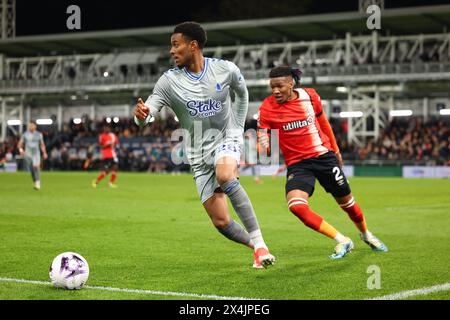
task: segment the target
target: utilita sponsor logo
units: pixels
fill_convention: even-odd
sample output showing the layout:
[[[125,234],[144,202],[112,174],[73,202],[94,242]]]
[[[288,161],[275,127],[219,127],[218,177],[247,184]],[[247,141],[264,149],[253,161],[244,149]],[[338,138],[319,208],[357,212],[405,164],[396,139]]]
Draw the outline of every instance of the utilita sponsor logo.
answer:
[[[189,110],[189,114],[193,117],[197,117],[197,116],[202,118],[209,117],[214,115],[222,110],[222,105],[221,101],[217,101],[211,98],[205,103],[201,101],[193,101],[195,100],[188,101],[186,105]]]
[[[311,125],[312,125],[314,120],[313,116],[309,116],[306,120],[300,120],[288,123],[289,124],[283,125],[283,129],[284,131],[288,131]]]

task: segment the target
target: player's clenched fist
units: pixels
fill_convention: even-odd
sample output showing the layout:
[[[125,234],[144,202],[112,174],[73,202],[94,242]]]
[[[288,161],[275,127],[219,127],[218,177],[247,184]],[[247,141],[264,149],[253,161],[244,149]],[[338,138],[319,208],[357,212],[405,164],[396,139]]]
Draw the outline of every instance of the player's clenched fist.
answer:
[[[149,108],[146,106],[141,98],[139,98],[135,108],[134,110],[134,114],[139,120],[144,121],[147,117],[149,114]]]

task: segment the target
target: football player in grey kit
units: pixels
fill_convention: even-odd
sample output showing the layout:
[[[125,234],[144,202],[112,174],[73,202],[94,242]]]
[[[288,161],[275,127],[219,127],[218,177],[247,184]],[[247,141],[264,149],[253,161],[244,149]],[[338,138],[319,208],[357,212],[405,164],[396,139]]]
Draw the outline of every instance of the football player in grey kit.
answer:
[[[40,176],[41,156],[41,151],[43,160],[47,159],[47,155],[42,133],[36,130],[37,129],[37,125],[34,121],[30,121],[28,125],[28,129],[22,136],[19,142],[18,146],[20,154],[24,158],[24,162],[25,166],[31,173],[34,184],[34,189],[40,190],[41,186]]]
[[[254,250],[253,268],[264,268],[274,263],[275,259],[270,253],[265,243],[250,199],[238,180],[238,168],[243,140],[243,130],[248,108],[248,93],[244,79],[238,67],[232,62],[204,57],[202,51],[206,41],[206,32],[197,22],[185,22],[176,26],[171,37],[171,48],[170,53],[177,67],[166,72],[160,77],[145,103],[140,98],[134,110],[135,122],[142,127],[165,106],[170,107],[177,116],[184,131],[185,149],[203,206],[219,232],[231,240],[246,245]],[[228,196],[245,229],[231,218],[228,209],[226,196]],[[233,107],[230,95],[231,90],[235,93],[235,101]]]

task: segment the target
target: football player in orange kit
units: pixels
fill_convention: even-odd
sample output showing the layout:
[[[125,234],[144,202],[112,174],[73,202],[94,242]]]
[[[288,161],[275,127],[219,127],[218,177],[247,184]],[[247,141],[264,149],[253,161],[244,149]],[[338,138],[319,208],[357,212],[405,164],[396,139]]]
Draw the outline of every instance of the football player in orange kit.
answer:
[[[335,240],[337,244],[330,258],[335,259],[342,258],[353,249],[354,245],[351,239],[343,235],[316,213],[309,208],[308,198],[313,195],[316,178],[328,193],[331,193],[339,205],[348,215],[359,230],[361,239],[369,245],[375,251],[388,251],[387,247],[367,229],[366,221],[361,209],[354,199],[347,180],[342,169],[342,158],[331,127],[323,110],[320,97],[313,88],[296,88],[299,83],[301,72],[288,66],[279,66],[270,71],[270,84],[272,95],[265,99],[259,109],[258,131],[259,143],[259,148],[269,148],[270,143],[269,130],[279,130],[279,144],[287,166],[286,196],[289,209],[307,226]]]
[[[92,181],[92,187],[96,188],[99,182],[104,178],[111,172],[111,176],[109,182],[109,186],[112,188],[117,188],[115,181],[117,176],[118,166],[118,158],[115,149],[119,142],[117,136],[113,133],[108,125],[105,124],[103,133],[100,134],[99,139],[99,144],[102,149],[102,165],[103,167],[97,179]]]

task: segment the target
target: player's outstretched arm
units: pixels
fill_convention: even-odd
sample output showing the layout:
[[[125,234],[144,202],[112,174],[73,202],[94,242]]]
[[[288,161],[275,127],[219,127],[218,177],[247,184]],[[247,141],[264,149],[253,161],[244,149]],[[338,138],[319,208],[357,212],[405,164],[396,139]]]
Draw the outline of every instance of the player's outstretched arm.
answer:
[[[257,137],[256,148],[258,157],[262,159],[267,157],[271,157],[271,140],[269,132],[271,132],[267,129],[263,129],[258,127],[257,132]]]
[[[23,150],[24,142],[23,137],[21,137],[18,143],[18,149],[21,157],[23,157],[24,153],[24,148]]]
[[[330,124],[325,114],[325,112],[322,112],[317,118],[317,119],[322,130],[328,137],[330,141],[331,145],[332,148],[338,158],[339,163],[342,168],[343,164],[343,163],[342,159],[336,139]]]
[[[48,157],[46,150],[45,144],[42,140],[40,145],[43,159],[46,160]]]
[[[150,109],[146,106],[141,98],[139,98],[134,110],[134,119],[136,124],[140,126],[144,126],[148,123],[150,116]]]
[[[272,174],[272,179],[275,180],[279,174],[286,170],[287,169],[287,165],[285,164],[281,166],[280,166],[274,174]]]
[[[264,150],[269,150],[270,148],[270,137],[267,129],[258,128],[257,133],[257,149],[258,153],[260,153]]]
[[[257,154],[260,156],[270,156],[271,152],[270,148],[271,144],[270,135],[269,133],[271,128],[271,124],[267,117],[266,112],[264,108],[267,100],[264,100],[260,107],[258,112],[257,137]]]

